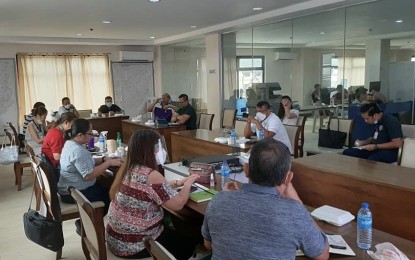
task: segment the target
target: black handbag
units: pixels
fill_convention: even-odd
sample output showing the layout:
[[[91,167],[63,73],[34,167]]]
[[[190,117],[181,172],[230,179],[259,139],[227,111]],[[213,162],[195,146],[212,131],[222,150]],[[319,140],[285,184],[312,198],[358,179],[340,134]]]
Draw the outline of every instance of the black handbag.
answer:
[[[24,230],[27,238],[37,244],[52,251],[57,252],[63,247],[64,243],[63,233],[62,226],[62,222],[49,217],[43,216],[36,211],[30,208],[32,202],[34,190],[33,190],[28,210],[23,216]],[[39,173],[39,169],[36,169],[36,173],[37,177],[41,179],[41,174]]]
[[[340,123],[338,118],[332,118],[329,120],[337,119],[338,123],[337,125],[338,127],[337,131],[335,130],[331,130],[330,128],[330,124],[329,122],[328,129],[319,129],[319,133],[318,146],[323,147],[330,148],[334,148],[338,149],[343,148],[347,135],[347,133],[339,131],[339,125]]]

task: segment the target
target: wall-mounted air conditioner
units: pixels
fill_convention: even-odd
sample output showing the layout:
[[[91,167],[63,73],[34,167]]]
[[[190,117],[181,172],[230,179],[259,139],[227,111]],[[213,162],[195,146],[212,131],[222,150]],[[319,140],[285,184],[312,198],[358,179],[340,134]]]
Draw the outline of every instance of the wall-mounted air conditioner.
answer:
[[[120,51],[119,55],[120,59],[120,61],[153,61],[154,59],[154,53],[152,52],[145,52],[127,51]]]
[[[287,52],[274,52],[274,59],[275,61],[282,60],[292,60],[296,58],[297,57],[297,53]]]

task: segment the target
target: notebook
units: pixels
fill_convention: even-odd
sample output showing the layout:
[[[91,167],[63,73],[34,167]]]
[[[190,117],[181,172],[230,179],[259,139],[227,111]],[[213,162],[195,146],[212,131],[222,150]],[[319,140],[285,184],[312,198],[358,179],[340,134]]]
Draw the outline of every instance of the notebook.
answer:
[[[190,193],[190,199],[198,203],[210,200],[212,199],[214,195],[218,193],[219,192],[213,189],[210,189],[198,184],[195,184],[192,186],[197,187],[197,190],[193,192]]]

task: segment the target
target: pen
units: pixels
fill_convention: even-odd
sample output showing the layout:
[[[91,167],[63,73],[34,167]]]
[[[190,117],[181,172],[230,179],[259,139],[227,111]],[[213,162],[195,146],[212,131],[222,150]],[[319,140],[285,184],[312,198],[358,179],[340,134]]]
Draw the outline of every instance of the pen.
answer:
[[[216,195],[216,194],[210,191],[209,190],[209,189],[199,184],[195,183],[194,183],[191,185],[197,187],[197,188],[202,190],[210,194],[215,195]]]
[[[345,246],[335,245],[331,245],[331,243],[329,246],[334,249],[346,250],[348,248]]]

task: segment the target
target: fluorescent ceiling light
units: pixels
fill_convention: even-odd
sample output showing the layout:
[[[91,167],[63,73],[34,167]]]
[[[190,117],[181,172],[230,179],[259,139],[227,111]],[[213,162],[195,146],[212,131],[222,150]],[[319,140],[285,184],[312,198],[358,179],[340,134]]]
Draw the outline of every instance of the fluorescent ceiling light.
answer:
[[[189,27],[193,29],[196,28],[198,27],[195,25],[192,25]]]
[[[152,36],[148,37],[151,39],[155,39],[157,37]]]
[[[263,7],[254,7],[253,10],[255,11],[259,11],[263,9]]]
[[[400,19],[401,20],[397,20],[394,22],[398,23],[402,23],[404,21]]]
[[[150,2],[155,3],[161,1],[159,0],[147,0]]]
[[[325,33],[324,31],[319,33],[322,35],[326,34]]]
[[[84,34],[80,33],[75,34],[78,36],[82,36]]]
[[[109,20],[105,20],[101,22],[104,24],[110,24],[113,22]]]
[[[412,54],[411,61],[411,62],[415,62],[415,56],[413,55]]]

